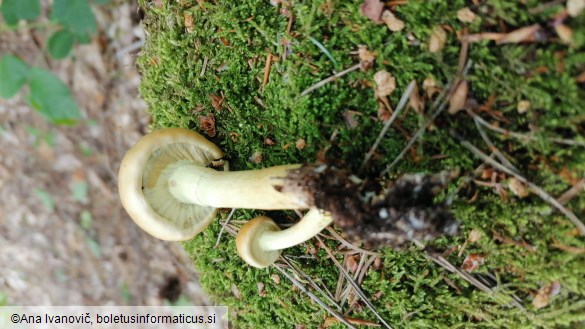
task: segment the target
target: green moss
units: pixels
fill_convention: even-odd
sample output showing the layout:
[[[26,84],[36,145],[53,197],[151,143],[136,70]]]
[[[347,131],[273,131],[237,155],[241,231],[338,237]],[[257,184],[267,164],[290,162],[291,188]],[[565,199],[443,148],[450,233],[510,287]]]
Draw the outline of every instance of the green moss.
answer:
[[[159,3],[141,0],[148,39],[138,62],[144,76],[140,91],[149,104],[154,127],[178,126],[200,130],[198,116],[214,113],[218,135],[211,139],[221,146],[234,169],[256,168],[279,164],[315,161],[319,152],[330,146],[327,157],[340,159],[356,169],[383,126],[376,118],[378,108],[372,87],[375,70],[386,69],[396,76],[398,87],[390,99],[396,105],[407,84],[414,79],[420,84],[429,75],[443,86],[456,75],[461,43],[452,32],[445,47],[439,54],[428,53],[427,42],[433,28],[439,24],[460,32],[466,26],[468,33],[509,31],[532,24],[541,24],[546,41],[529,44],[496,45],[488,40],[471,44],[468,56],[474,64],[469,73],[470,97],[482,105],[494,100],[485,119],[500,118],[502,128],[532,135],[536,140],[517,140],[489,132],[494,143],[526,177],[557,197],[570,187],[569,181],[585,175],[585,153],[582,146],[559,145],[552,137],[584,142],[585,90],[574,79],[585,70],[585,14],[565,21],[574,31],[572,45],[560,44],[549,24],[562,5],[551,6],[530,14],[540,1],[487,1],[474,6],[465,1],[410,1],[395,8],[395,14],[407,24],[404,32],[390,33],[384,25],[376,25],[359,14],[359,1],[294,1],[288,10],[294,18],[288,34],[289,18],[266,1],[201,2],[186,0]],[[369,271],[361,286],[384,318],[396,328],[445,327],[561,327],[585,323],[585,255],[578,251],[585,247],[585,241],[576,235],[574,225],[533,194],[525,199],[499,197],[493,189],[469,185],[464,177],[450,186],[448,194],[457,196],[452,210],[463,226],[459,237],[440,239],[430,244],[439,251],[462,245],[472,228],[483,233],[482,240],[469,244],[461,256],[451,252],[447,259],[459,266],[467,254],[482,254],[486,261],[476,272],[494,276],[497,292],[490,296],[436,265],[415,249],[404,251],[383,250],[382,268]],[[245,328],[290,328],[294,323],[317,328],[329,315],[296,288],[275,269],[257,270],[243,264],[235,251],[233,238],[224,233],[219,249],[214,247],[220,226],[215,224],[186,245],[201,276],[201,282],[219,304],[230,306],[235,325]],[[393,170],[392,177],[407,172],[433,172],[458,167],[465,176],[482,164],[448,133],[451,128],[480,148],[487,149],[474,124],[464,112],[454,115],[442,114],[409,154]],[[389,131],[367,173],[379,173],[404,147],[422,120],[412,109]],[[322,249],[313,255],[305,245],[284,251],[299,267],[333,292],[340,274]],[[302,97],[301,92],[319,81],[357,63],[357,45],[364,45],[377,55],[374,67],[366,72],[355,71]],[[562,288],[546,308],[535,310],[530,303],[540,287],[557,280]],[[469,5],[479,18],[467,25],[457,20],[457,10]],[[579,217],[585,217],[585,199],[581,193],[567,204]],[[347,316],[376,321],[376,317],[361,304]],[[357,127],[349,130],[342,115],[347,110],[360,112]],[[272,62],[269,83],[262,85],[266,58],[269,53],[279,58]],[[521,298],[526,311],[508,306],[511,294]],[[528,113],[518,113],[516,104],[525,99],[532,105]],[[219,111],[212,107],[212,95],[226,97]],[[236,211],[235,219],[250,219],[255,212]],[[263,154],[259,165],[248,159],[257,151]],[[295,142],[302,138],[307,142],[305,147],[297,150]],[[185,15],[192,17],[193,27],[186,26]],[[274,217],[284,220],[287,214],[271,213]],[[264,284],[264,293],[258,291],[258,283]],[[332,144],[329,140],[334,132],[338,134]],[[275,145],[264,144],[268,137]]]

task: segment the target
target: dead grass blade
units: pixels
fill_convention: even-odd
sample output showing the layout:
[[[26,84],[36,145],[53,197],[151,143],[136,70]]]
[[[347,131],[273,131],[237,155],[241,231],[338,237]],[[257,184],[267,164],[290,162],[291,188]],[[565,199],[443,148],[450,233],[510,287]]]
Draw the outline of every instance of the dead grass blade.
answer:
[[[462,145],[475,155],[492,166],[514,177],[526,185],[543,200],[559,210],[577,227],[580,232],[580,235],[585,236],[585,225],[574,213],[537,185],[529,181],[524,177],[491,158],[467,141],[453,131],[452,130],[452,135],[459,140]]]
[[[353,66],[345,70],[335,74],[321,81],[301,92],[300,96],[304,96],[308,94],[326,84],[349,73],[357,70],[361,68],[361,63]]]
[[[337,260],[330,249],[325,245],[322,239],[318,236],[315,237],[321,244],[322,248],[324,248],[330,258],[343,274],[345,278],[351,285],[355,290],[358,295],[363,301],[366,305],[374,314],[383,325],[386,329],[391,329],[391,327],[381,316],[376,310],[374,306],[369,299],[353,279],[349,273],[343,267]]]
[[[332,294],[328,291],[321,289],[313,279],[295,265],[292,260],[285,256],[282,257],[284,262],[302,278],[307,281],[310,285],[324,297],[333,305],[340,311],[341,307],[334,299]]]
[[[367,163],[371,158],[373,154],[376,150],[379,144],[392,124],[396,119],[398,115],[405,107],[416,84],[414,80],[410,82],[402,96],[396,109],[393,113],[389,120],[385,123],[383,128],[379,134],[376,140],[370,149],[365,156],[363,161],[358,172],[362,172],[365,167]]]

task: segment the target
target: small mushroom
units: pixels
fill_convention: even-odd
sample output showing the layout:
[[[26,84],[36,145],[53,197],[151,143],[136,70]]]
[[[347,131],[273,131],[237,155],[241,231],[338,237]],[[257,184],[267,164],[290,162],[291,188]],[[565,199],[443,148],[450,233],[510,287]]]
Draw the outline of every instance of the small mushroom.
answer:
[[[239,254],[246,263],[258,268],[264,268],[274,263],[280,254],[281,250],[303,243],[319,233],[325,227],[329,225],[332,221],[331,214],[316,208],[311,208],[301,220],[301,221],[288,229],[282,230],[271,218],[264,216],[260,216],[253,219],[248,222],[241,228],[236,237],[236,246]]]
[[[216,170],[208,167],[214,160],[222,159],[223,155],[220,149],[197,133],[182,128],[168,128],[155,131],[145,136],[128,151],[121,164],[119,175],[119,191],[122,203],[132,219],[143,229],[150,234],[160,239],[174,241],[188,240],[207,227],[215,216],[217,208],[239,208],[273,210],[298,209],[307,209],[311,207],[309,193],[302,189],[285,187],[287,178],[290,172],[301,167],[301,165],[285,165],[255,170],[233,172]],[[293,239],[284,248],[303,242],[331,223],[331,217],[319,218],[320,212],[315,208],[309,217],[302,220],[299,227],[290,228],[282,232],[314,231],[313,235],[307,235]]]

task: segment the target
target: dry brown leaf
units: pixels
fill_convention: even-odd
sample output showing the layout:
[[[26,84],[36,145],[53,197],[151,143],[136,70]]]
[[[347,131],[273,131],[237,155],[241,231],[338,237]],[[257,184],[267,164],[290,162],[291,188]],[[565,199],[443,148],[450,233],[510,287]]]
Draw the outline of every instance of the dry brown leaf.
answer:
[[[558,24],[554,27],[557,34],[563,43],[567,44],[571,44],[573,41],[573,30],[568,26],[564,24]]]
[[[265,290],[265,284],[263,282],[259,282],[257,283],[257,287],[259,295],[259,296],[263,297],[267,295],[266,291]]]
[[[502,39],[507,34],[503,33],[483,32],[485,33],[469,34],[465,35],[462,37],[462,41],[465,41],[470,43],[477,42],[485,40],[489,40],[496,41]]]
[[[527,112],[530,108],[531,106],[531,102],[527,100],[522,100],[518,103],[517,107],[517,111],[522,114]]]
[[[187,32],[190,33],[194,32],[194,29],[193,14],[189,12],[184,12],[183,17],[184,15],[184,22]]]
[[[424,101],[421,96],[419,90],[418,85],[415,81],[414,86],[414,87],[409,97],[409,101],[408,105],[417,113],[419,114],[423,114],[424,106]]]
[[[383,23],[381,16],[384,9],[384,3],[378,0],[365,0],[360,6],[360,13],[373,21],[378,24]]]
[[[549,305],[550,298],[556,296],[560,291],[561,286],[558,281],[554,281],[540,288],[538,292],[534,298],[532,304],[536,309],[540,309],[545,307]]]
[[[267,137],[266,139],[265,137],[264,144],[270,146],[275,145],[275,143],[272,139]]]
[[[306,141],[302,138],[298,139],[295,143],[295,147],[299,150],[301,150],[305,148],[306,146]]]
[[[262,162],[263,158],[263,156],[261,152],[259,151],[255,151],[252,155],[251,157],[250,155],[249,161],[255,164],[259,164]]]
[[[370,68],[373,64],[376,58],[376,53],[374,52],[370,52],[367,48],[367,47],[363,45],[359,45],[358,48],[358,56],[360,60],[362,70],[366,70]]]
[[[237,299],[241,299],[241,293],[237,286],[233,283],[232,283],[231,287],[231,291],[236,298]]]
[[[342,115],[346,124],[346,125],[350,130],[358,126],[359,123],[355,117],[357,116],[355,115],[360,115],[361,113],[355,111],[347,110],[345,111],[344,111]]]
[[[396,79],[392,74],[385,70],[377,71],[374,76],[374,80],[377,86],[375,92],[378,97],[382,97],[389,96],[395,90],[396,86]]]
[[[352,324],[357,325],[372,327],[381,327],[381,325],[377,323],[365,320],[345,317],[345,321],[346,320]],[[323,328],[327,328],[334,325],[335,325],[341,322],[337,318],[333,317],[327,317],[324,322],[322,326]]]
[[[485,256],[484,256],[480,254],[469,254],[464,260],[461,266],[463,270],[465,270],[471,272],[477,269],[477,268],[485,263]]]
[[[474,229],[472,230],[471,230],[468,236],[468,240],[470,243],[474,243],[480,240],[483,235],[483,234],[480,230]]]
[[[436,53],[442,50],[446,44],[447,40],[447,34],[446,30],[442,27],[440,26],[436,26],[433,30],[430,37],[429,42],[429,51],[432,53]]]
[[[460,9],[457,13],[457,18],[462,22],[466,23],[470,23],[474,21],[476,17],[475,13],[472,11],[467,7]]]
[[[216,134],[215,119],[213,113],[210,113],[206,116],[200,116],[198,117],[201,129],[210,137],[214,137]]]
[[[585,72],[583,72],[577,76],[575,80],[576,80],[577,83],[585,83]]]
[[[379,104],[378,103],[379,106],[377,114],[378,119],[384,122],[388,121],[390,118],[392,114],[387,108],[387,105],[384,104],[384,102],[378,102]]]
[[[527,27],[520,28],[505,34],[503,37],[496,41],[497,44],[520,43],[523,42],[532,42],[536,40],[536,34],[541,29],[539,25],[535,24]]]
[[[448,114],[454,114],[465,108],[465,104],[466,102],[469,89],[467,80],[464,80],[459,83],[449,101],[449,105]]]
[[[393,32],[397,32],[403,30],[405,26],[405,23],[401,20],[396,17],[391,11],[387,10],[385,10],[382,14],[382,20],[387,26],[389,30]]]
[[[567,11],[567,12],[570,16],[575,17],[582,13],[585,9],[585,0],[568,0],[566,5]]]
[[[219,112],[222,109],[225,98],[222,96],[220,96],[212,94],[208,96],[211,98],[211,104],[214,109]]]
[[[528,196],[529,192],[525,184],[520,181],[517,178],[513,177],[509,179],[508,183],[508,187],[512,192],[512,193],[520,198],[524,198]]]
[[[270,277],[275,284],[280,284],[281,280],[280,276],[276,274],[272,274]]]
[[[423,82],[423,83],[422,87],[426,94],[427,98],[432,98],[432,97],[435,93],[440,92],[440,88],[436,86],[436,82],[433,77],[427,77]]]

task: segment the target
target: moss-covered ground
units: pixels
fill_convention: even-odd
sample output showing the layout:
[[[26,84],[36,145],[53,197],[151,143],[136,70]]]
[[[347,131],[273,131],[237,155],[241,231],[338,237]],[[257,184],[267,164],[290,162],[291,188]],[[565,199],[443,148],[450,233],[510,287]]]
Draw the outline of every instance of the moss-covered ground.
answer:
[[[314,161],[327,149],[326,157],[341,159],[356,171],[384,125],[378,118],[373,74],[384,69],[396,76],[397,88],[389,100],[395,106],[411,79],[420,86],[430,76],[443,88],[457,76],[461,46],[458,33],[507,32],[537,23],[540,27],[535,41],[505,44],[487,40],[471,43],[467,58],[473,61],[467,77],[470,86],[468,97],[480,117],[507,130],[532,136],[530,141],[487,131],[492,142],[526,178],[557,198],[585,176],[585,93],[583,73],[585,69],[585,15],[564,18],[564,25],[573,31],[571,43],[562,42],[552,27],[562,14],[565,2],[517,1],[389,1],[396,16],[406,23],[402,31],[392,32],[383,24],[379,25],[360,14],[360,1],[290,1],[275,8],[267,1],[152,1],[140,0],[148,39],[138,62],[144,76],[140,91],[150,106],[153,128],[176,126],[209,133],[211,124],[199,119],[213,114],[216,135],[209,138],[223,149],[234,171],[282,164]],[[459,167],[462,177],[452,183],[447,193],[455,198],[452,211],[461,223],[461,234],[430,243],[452,263],[460,267],[468,255],[482,258],[484,263],[471,273],[493,278],[493,295],[482,291],[427,259],[415,246],[402,252],[383,248],[379,266],[370,269],[360,285],[381,316],[395,328],[454,327],[516,328],[585,326],[585,240],[567,218],[535,194],[519,199],[507,187],[508,176],[487,166],[475,171],[483,163],[448,132],[452,129],[488,154],[490,150],[466,111],[451,115],[445,111],[391,172],[389,178],[408,172],[435,172]],[[261,270],[245,265],[236,254],[233,237],[223,233],[218,247],[214,247],[221,227],[217,222],[185,246],[192,256],[203,285],[219,304],[231,306],[233,325],[243,328],[318,328],[330,315],[310,299],[273,267]],[[382,141],[365,174],[377,175],[396,157],[429,114],[430,100],[423,113],[407,110]],[[297,266],[329,290],[335,291],[340,272],[323,250],[313,241],[285,252]],[[301,97],[301,92],[323,79],[358,63],[358,44],[377,56],[371,69],[354,71]],[[377,322],[375,315],[358,300],[352,305],[344,304],[341,312],[349,317]],[[428,41],[436,25],[447,31],[447,43],[438,53],[429,52]],[[585,218],[585,196],[581,190],[565,204],[581,218]],[[472,23],[462,23],[456,13],[467,6],[478,16]],[[468,177],[491,183],[490,171],[505,192],[470,182]],[[260,212],[236,211],[234,219],[247,220]],[[510,305],[509,295],[516,295],[525,310]],[[288,213],[269,214],[282,222],[294,218]],[[268,83],[264,77],[268,55],[272,56]],[[464,243],[471,232],[480,233],[480,239]],[[575,141],[576,145],[557,144],[554,138]],[[528,111],[518,111],[520,101],[529,101]],[[358,125],[348,125],[347,114],[351,112]],[[541,288],[553,285],[550,294]],[[340,244],[331,240],[333,249]]]

